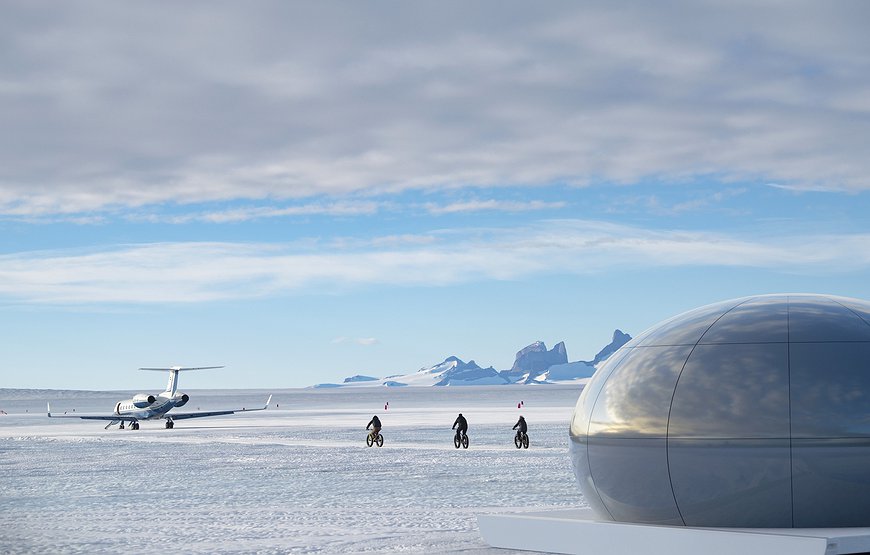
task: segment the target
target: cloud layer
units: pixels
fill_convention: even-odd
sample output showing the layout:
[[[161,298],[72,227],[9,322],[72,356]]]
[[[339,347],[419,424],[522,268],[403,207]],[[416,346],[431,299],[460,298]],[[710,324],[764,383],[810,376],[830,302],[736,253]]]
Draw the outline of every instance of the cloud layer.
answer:
[[[0,33],[0,216],[29,216],[84,213],[173,203],[289,199],[354,194],[379,194],[418,189],[603,182],[628,183],[650,178],[689,181],[702,175],[727,180],[753,179],[797,189],[860,190],[870,188],[866,138],[870,133],[870,5],[863,2],[765,4],[730,2],[626,4],[599,3],[531,5],[507,2],[412,4],[262,3],[257,10],[235,3],[62,4],[50,7],[24,2],[5,4]]]
[[[244,243],[167,243],[127,246],[96,252],[35,252],[0,256],[0,298],[29,303],[184,303],[261,297],[371,286],[441,286],[474,281],[513,280],[546,275],[576,275],[643,268],[696,266],[760,268],[779,271],[827,274],[865,269],[870,265],[870,234],[851,234],[779,238],[750,238],[702,232],[652,231],[594,221],[561,220],[521,228],[465,230],[351,242],[280,244]]]

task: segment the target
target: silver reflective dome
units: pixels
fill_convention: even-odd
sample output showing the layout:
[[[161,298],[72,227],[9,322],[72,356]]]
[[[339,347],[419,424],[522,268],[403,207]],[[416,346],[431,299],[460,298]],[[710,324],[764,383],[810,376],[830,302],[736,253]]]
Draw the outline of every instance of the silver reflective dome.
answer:
[[[592,378],[580,396],[570,424],[571,452],[574,470],[586,500],[601,518],[620,521],[715,527],[827,527],[870,526],[870,302],[823,295],[770,295],[736,299],[698,308],[654,326],[614,353]]]

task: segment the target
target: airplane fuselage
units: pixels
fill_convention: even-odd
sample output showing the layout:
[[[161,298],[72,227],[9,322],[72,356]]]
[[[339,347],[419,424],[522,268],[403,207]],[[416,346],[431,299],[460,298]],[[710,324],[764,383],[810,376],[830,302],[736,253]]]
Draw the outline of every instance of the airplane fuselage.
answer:
[[[162,419],[171,409],[185,405],[190,398],[185,394],[177,393],[173,395],[169,392],[164,392],[155,396],[154,402],[144,407],[138,407],[134,398],[116,403],[114,413],[119,416],[131,417],[139,420]]]

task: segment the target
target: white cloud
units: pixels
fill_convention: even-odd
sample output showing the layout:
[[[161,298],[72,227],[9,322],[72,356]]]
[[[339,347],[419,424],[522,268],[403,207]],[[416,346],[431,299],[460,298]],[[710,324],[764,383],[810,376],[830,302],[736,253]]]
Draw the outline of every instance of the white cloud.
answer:
[[[375,345],[379,343],[378,339],[372,337],[364,338],[350,338],[343,336],[334,338],[331,342],[333,344],[345,344],[351,342],[358,345],[365,346],[370,346]]]
[[[521,212],[563,208],[567,204],[561,201],[549,202],[533,200],[531,201],[507,201],[501,200],[490,199],[486,200],[474,200],[450,203],[445,205],[441,205],[430,203],[426,205],[427,211],[432,214],[442,214],[476,212],[488,211],[509,212]]]
[[[183,224],[192,223],[237,223],[269,218],[322,215],[331,216],[352,216],[377,214],[382,208],[384,204],[370,201],[341,201],[343,202],[311,203],[285,207],[263,206],[250,206],[224,210],[173,215],[161,213],[135,214],[128,215],[128,219],[132,221],[145,221],[153,223]]]
[[[367,243],[370,246],[382,248],[387,247],[395,247],[407,245],[427,245],[435,243],[437,239],[434,235],[429,235],[401,234],[403,235],[378,236],[365,242],[357,242],[358,245],[363,245]]]
[[[289,206],[271,205],[245,206],[221,210],[209,210],[176,214],[159,211],[144,211],[128,213],[123,217],[128,221],[175,225],[195,223],[241,223],[272,218],[316,216],[367,216],[412,209],[421,209],[431,214],[470,213],[489,211],[513,213],[564,208],[568,204],[559,200],[551,202],[536,200],[516,201],[490,200],[475,200],[442,204],[431,202],[420,205],[415,204],[403,207],[393,201],[355,200],[303,203]],[[64,222],[83,225],[108,223],[107,217],[100,215],[85,216],[20,216],[7,219],[33,223]],[[380,238],[381,242],[399,240],[398,236]]]
[[[713,193],[707,192],[697,195],[690,199],[668,205],[655,195],[640,197],[621,198],[610,207],[610,212],[617,212],[621,210],[617,204],[643,205],[652,213],[668,216],[697,211],[719,205],[729,199],[743,195],[747,192],[748,188],[724,188]]]
[[[772,182],[796,189],[863,190],[870,188],[870,163],[864,144],[870,130],[866,90],[870,90],[870,36],[865,29],[870,9],[866,3],[662,3],[621,6],[606,3],[528,5],[492,3],[398,6],[265,3],[257,11],[231,3],[181,6],[142,2],[134,8],[99,4],[57,7],[48,19],[39,5],[24,2],[6,6],[0,27],[5,43],[0,98],[0,215],[25,217],[240,199],[255,201],[427,189],[600,182],[630,183],[648,178],[684,180],[700,174]],[[222,221],[265,216],[244,212],[204,215]]]
[[[437,242],[405,240],[397,244],[345,250],[338,246],[314,248],[310,246],[246,243],[167,243],[123,246],[99,252],[31,252],[0,256],[0,297],[31,303],[187,303],[329,291],[339,288],[374,286],[439,286],[475,281],[523,279],[541,275],[594,273],[671,266],[750,267],[783,271],[828,274],[867,268],[870,263],[870,234],[776,237],[749,237],[690,231],[653,231],[595,221],[561,220],[520,228],[441,231]]]

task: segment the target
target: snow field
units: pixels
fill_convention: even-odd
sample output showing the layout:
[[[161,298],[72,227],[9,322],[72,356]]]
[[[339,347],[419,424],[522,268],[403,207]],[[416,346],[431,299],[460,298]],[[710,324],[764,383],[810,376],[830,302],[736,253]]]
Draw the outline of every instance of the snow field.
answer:
[[[330,409],[328,396],[319,398],[321,406],[307,411],[297,398],[276,410],[231,417],[179,422],[175,430],[164,430],[161,422],[143,422],[140,431],[104,429],[98,421],[49,420],[43,416],[14,414],[0,422],[0,553],[104,553],[172,547],[186,553],[507,553],[487,548],[477,532],[476,514],[516,509],[542,509],[585,506],[572,474],[567,453],[567,422],[578,392],[559,393],[566,401],[516,410],[513,392],[482,391],[484,399],[473,406],[462,392],[463,413],[469,420],[470,449],[453,449],[451,426],[456,414],[450,404],[452,392],[427,390],[392,395],[390,411],[366,410],[373,406],[383,409],[380,398],[360,401],[365,407],[347,408],[343,397]],[[366,448],[364,426],[375,412],[384,420],[385,447]],[[530,423],[531,448],[515,450],[511,427],[521,412]]]

